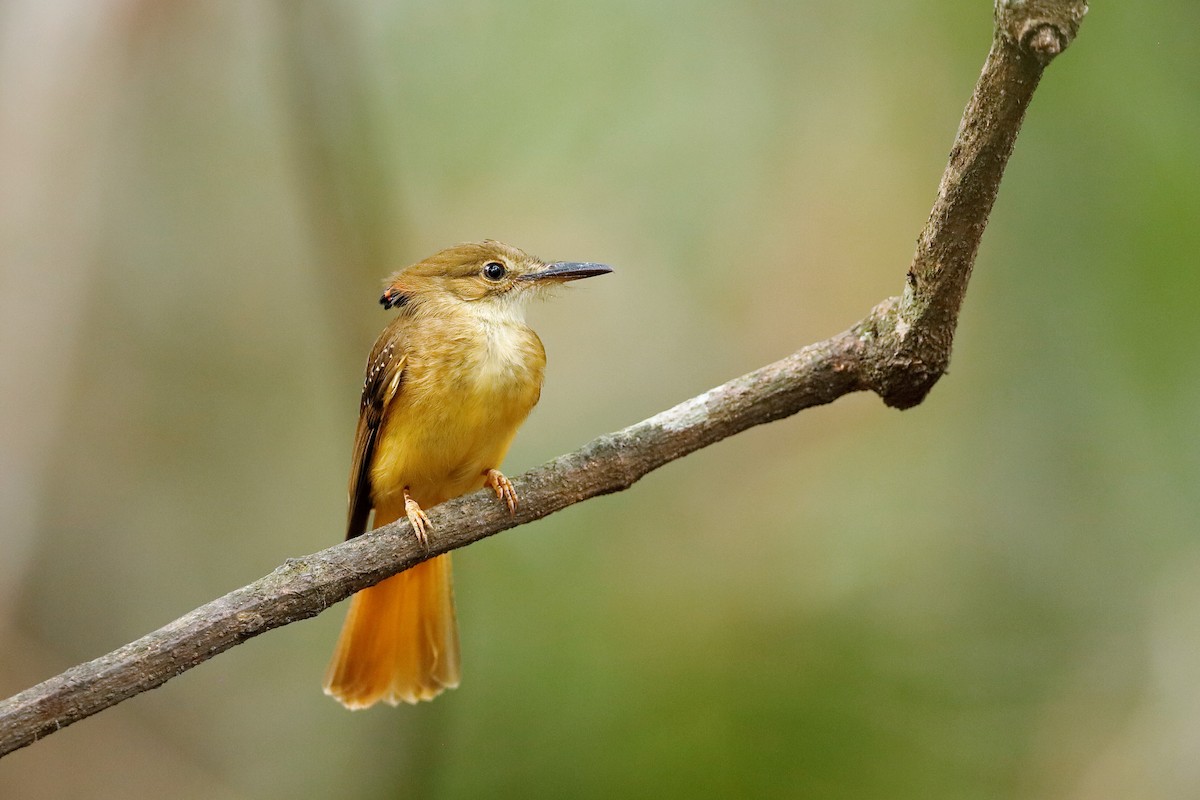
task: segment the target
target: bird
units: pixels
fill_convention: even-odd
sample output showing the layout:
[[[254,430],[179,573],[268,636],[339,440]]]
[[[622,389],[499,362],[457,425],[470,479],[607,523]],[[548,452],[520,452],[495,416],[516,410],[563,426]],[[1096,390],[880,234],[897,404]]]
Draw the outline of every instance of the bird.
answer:
[[[546,359],[541,339],[524,321],[528,301],[563,283],[612,272],[608,265],[588,262],[546,262],[494,239],[454,245],[389,276],[379,302],[399,312],[378,337],[368,357],[350,468],[347,539],[406,517],[418,541],[425,546],[433,526],[425,509],[488,486],[512,514],[519,500],[512,482],[498,469],[517,431],[540,398]],[[354,594],[325,677],[324,691],[349,709],[425,701],[459,685],[461,669],[450,554],[431,558]]]

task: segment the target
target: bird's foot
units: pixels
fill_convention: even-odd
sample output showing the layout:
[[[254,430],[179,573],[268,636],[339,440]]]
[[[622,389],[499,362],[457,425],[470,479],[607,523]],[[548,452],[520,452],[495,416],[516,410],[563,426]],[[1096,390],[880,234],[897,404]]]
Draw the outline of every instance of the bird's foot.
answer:
[[[487,484],[495,493],[497,498],[505,502],[511,515],[515,513],[518,503],[517,495],[511,481],[497,469],[490,469],[485,472]]]
[[[422,546],[427,546],[428,542],[427,532],[432,525],[428,517],[417,502],[411,498],[407,491],[404,491],[405,512],[417,539]]]

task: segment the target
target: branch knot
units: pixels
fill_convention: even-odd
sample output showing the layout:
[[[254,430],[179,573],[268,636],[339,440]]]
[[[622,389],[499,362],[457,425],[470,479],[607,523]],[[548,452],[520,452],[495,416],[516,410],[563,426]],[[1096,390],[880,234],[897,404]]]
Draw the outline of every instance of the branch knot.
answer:
[[[1080,24],[1089,9],[1086,0],[995,0],[996,31],[1018,46],[1021,50],[1034,58],[1044,67],[1067,48],[1076,35]]]

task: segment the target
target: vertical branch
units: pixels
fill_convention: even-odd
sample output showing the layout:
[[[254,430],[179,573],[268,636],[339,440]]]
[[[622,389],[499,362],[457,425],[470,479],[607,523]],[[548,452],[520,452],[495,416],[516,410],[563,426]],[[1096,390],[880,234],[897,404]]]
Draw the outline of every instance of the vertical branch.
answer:
[[[1071,43],[1088,6],[1081,0],[996,0],[994,39],[980,76],[964,112],[928,221],[920,234],[902,298],[895,305],[894,350],[879,370],[872,387],[888,405],[903,409],[919,404],[948,367],[958,318],[978,249],[1006,167],[1027,109],[1047,64]]]

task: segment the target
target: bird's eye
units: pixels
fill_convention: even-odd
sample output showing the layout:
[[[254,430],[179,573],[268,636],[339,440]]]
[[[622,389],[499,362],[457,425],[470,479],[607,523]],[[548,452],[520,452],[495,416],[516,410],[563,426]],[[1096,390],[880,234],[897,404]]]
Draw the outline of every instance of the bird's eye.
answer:
[[[483,276],[492,281],[500,281],[507,273],[505,266],[499,262],[493,261],[485,264],[482,271]]]

